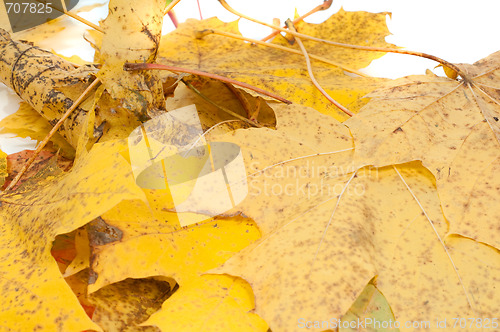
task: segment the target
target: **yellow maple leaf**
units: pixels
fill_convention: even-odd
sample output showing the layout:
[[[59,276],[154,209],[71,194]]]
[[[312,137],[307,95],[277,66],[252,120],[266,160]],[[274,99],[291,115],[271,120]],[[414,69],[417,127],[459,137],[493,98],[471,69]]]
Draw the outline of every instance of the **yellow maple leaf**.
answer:
[[[182,287],[167,301],[163,305],[161,311],[154,314],[142,325],[153,325],[158,327],[163,331],[209,331],[213,332],[224,331],[253,332],[264,332],[268,330],[267,324],[256,314],[250,312],[254,306],[253,294],[249,285],[241,279],[229,276],[205,275],[191,280]]]
[[[500,248],[499,233],[500,208],[497,202],[500,192],[500,182],[497,173],[500,168],[500,103],[498,82],[500,73],[500,52],[496,52],[472,65],[457,65],[464,73],[465,79],[458,81],[448,78],[431,75],[406,77],[391,82],[387,88],[371,93],[372,101],[361,110],[360,114],[346,122],[354,137],[356,148],[356,157],[358,162],[380,166],[407,162],[413,160],[422,160],[423,164],[435,175],[445,214],[450,221],[451,231]]]
[[[188,227],[179,227],[177,215],[173,212],[163,211],[168,204],[165,200],[164,193],[148,193],[150,207],[139,201],[128,201],[121,203],[101,216],[109,225],[122,232],[122,236],[115,241],[103,244],[91,246],[93,258],[91,268],[98,277],[94,284],[90,285],[90,291],[94,291],[108,284],[130,277],[139,278],[160,275],[172,277],[182,286],[186,282],[204,272],[219,265],[238,251],[259,238],[260,233],[255,224],[242,218],[220,219],[207,220],[202,223]],[[117,267],[113,269],[109,269],[110,264]]]
[[[253,218],[263,232],[263,237],[228,260],[223,266],[211,271],[243,277],[251,285],[256,297],[256,312],[267,321],[273,331],[299,331],[298,321],[299,317],[323,319],[342,316],[372,278],[377,276],[377,286],[385,296],[394,313],[395,318],[403,324],[407,321],[447,319],[463,315],[477,315],[493,317],[499,314],[496,302],[500,295],[491,283],[491,277],[500,271],[500,255],[491,247],[449,232],[437,195],[433,176],[417,162],[394,167],[357,169],[352,162],[352,140],[348,135],[347,129],[332,119],[306,109],[299,110],[295,107],[276,106],[277,130],[261,129],[240,130],[220,138],[239,144],[246,153],[250,176],[249,185],[255,189],[235,211]],[[487,266],[481,263],[482,257],[487,257]],[[401,325],[401,331],[409,330]],[[261,146],[272,147],[265,150]]]
[[[74,230],[100,215],[124,199],[143,198],[142,192],[134,183],[129,166],[117,152],[124,144],[115,141],[97,145],[90,152],[79,159],[70,172],[57,178],[50,182],[45,182],[36,190],[10,193],[5,191],[1,197],[1,235],[0,262],[2,273],[0,281],[4,299],[0,308],[0,321],[2,326],[15,330],[79,330],[92,329],[101,330],[86,315],[60,273],[57,265],[50,254],[50,248],[56,235]],[[28,313],[32,319],[25,319]]]

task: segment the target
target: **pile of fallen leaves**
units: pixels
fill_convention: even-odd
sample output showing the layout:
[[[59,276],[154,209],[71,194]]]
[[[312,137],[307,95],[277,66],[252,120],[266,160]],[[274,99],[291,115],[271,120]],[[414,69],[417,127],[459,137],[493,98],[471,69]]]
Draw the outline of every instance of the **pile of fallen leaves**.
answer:
[[[0,29],[0,79],[24,100],[16,113],[0,121],[1,131],[42,140],[73,104],[75,108],[18,183],[9,185],[33,152],[0,155],[0,175],[4,182],[0,202],[0,290],[0,329],[7,331],[274,331],[318,330],[373,331],[452,330],[498,330],[500,313],[500,204],[500,88],[500,51],[472,65],[458,64],[459,78],[438,77],[431,73],[389,81],[345,73],[365,67],[382,53],[340,48],[305,40],[304,45],[310,55],[336,60],[337,66],[313,59],[314,75],[326,92],[356,115],[348,119],[312,85],[303,57],[213,33],[200,38],[200,31],[223,31],[238,35],[237,22],[223,23],[217,19],[189,20],[172,33],[161,37],[163,1],[143,1],[140,6],[112,0],[101,32],[91,31],[86,37],[96,49],[95,64],[70,62]],[[209,213],[217,203],[214,180],[207,179],[206,207],[181,212],[169,189],[138,186],[129,136],[167,113],[195,104],[205,142],[232,143],[240,148],[246,172],[247,197],[226,212]],[[322,24],[297,23],[297,30],[304,34],[362,46],[386,47],[385,14],[340,11]],[[293,102],[289,105],[220,80],[174,71],[125,71],[125,63],[157,63],[219,75],[269,91]],[[147,148],[165,139],[177,140],[188,133],[158,120]],[[271,43],[298,50],[279,34]],[[85,90],[98,79],[100,84],[90,91]],[[76,100],[85,92],[85,98],[76,108]],[[152,160],[163,154],[163,146]]]

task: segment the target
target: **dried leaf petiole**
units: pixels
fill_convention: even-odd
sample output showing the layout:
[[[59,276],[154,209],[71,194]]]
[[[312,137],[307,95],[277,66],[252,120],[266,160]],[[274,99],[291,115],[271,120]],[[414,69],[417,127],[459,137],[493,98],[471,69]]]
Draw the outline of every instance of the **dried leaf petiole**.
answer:
[[[287,104],[291,104],[292,102],[284,98],[272,93],[251,85],[222,76],[201,71],[178,67],[165,65],[161,64],[147,63],[125,63],[124,68],[126,70],[134,71],[135,70],[168,70],[166,71],[185,73],[206,77],[221,81],[222,82],[229,83],[246,88],[259,93],[270,97]]]
[[[307,69],[312,82],[317,89],[333,104],[343,112],[349,116],[353,116],[354,114],[330,96],[321,86],[317,81],[314,76],[309,56],[300,38],[296,36],[295,39],[301,50],[303,54],[306,61]],[[286,20],[286,24],[291,31],[296,31],[295,28],[290,20]]]

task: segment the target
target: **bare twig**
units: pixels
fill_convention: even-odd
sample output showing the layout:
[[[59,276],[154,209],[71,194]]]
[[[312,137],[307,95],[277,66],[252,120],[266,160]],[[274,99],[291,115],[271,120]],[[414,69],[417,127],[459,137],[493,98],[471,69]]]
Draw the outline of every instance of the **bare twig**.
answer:
[[[168,13],[168,15],[173,24],[175,28],[177,28],[179,24],[178,21],[177,17],[174,10],[172,8]]]
[[[200,20],[204,20],[203,19],[200,3],[199,0],[197,0],[197,5],[200,17]]]
[[[263,22],[247,16],[238,12],[228,5],[225,0],[218,0],[225,9],[240,17],[265,26],[281,31],[289,33],[294,36],[297,37],[327,44],[334,46],[345,48],[362,50],[367,51],[371,51],[391,53],[403,54],[421,57],[435,61],[444,65],[455,71],[466,81],[470,81],[468,75],[457,66],[445,60],[435,56],[425,53],[407,50],[389,48],[377,47],[364,46],[341,43],[323,39],[314,37],[296,32]]]
[[[254,91],[285,103],[290,105],[292,102],[284,98],[272,93],[251,85],[225,77],[218,75],[196,70],[172,66],[165,65],[161,64],[145,63],[125,63],[124,69],[133,71],[136,70],[166,70],[170,71],[175,72],[187,73],[210,78],[218,80],[224,82],[240,86],[247,89]]]
[[[80,96],[59,120],[44,139],[39,145],[29,160],[24,164],[22,168],[5,190],[11,190],[17,183],[29,168],[32,164],[38,155],[45,146],[60,127],[63,123],[78,106],[87,96],[100,82],[97,77],[83,92]]]
[[[201,38],[206,35],[211,34],[215,34],[237,39],[248,41],[259,45],[273,48],[296,54],[302,55],[302,52],[294,49],[275,44],[263,42],[259,40],[254,39],[245,37],[240,35],[230,33],[223,31],[212,29],[208,29],[196,32],[196,38]],[[358,75],[364,77],[368,77],[370,76],[357,70],[338,63],[322,57],[311,54],[309,54],[310,58],[338,67],[344,70]]]
[[[324,3],[317,6],[307,13],[293,20],[293,24],[296,24],[302,21],[309,16],[319,11],[328,9],[331,5],[333,1],[334,0],[326,0],[323,2]],[[269,35],[260,40],[262,41],[266,41],[277,35],[281,31],[274,31]],[[285,28],[286,26],[282,27]]]
[[[333,104],[346,114],[352,117],[354,114],[330,96],[321,86],[317,81],[314,76],[309,56],[300,38],[296,36],[295,39],[301,50],[305,58],[307,67],[308,73],[312,82],[319,91]],[[291,31],[296,31],[295,28],[290,20],[286,20],[286,24]]]

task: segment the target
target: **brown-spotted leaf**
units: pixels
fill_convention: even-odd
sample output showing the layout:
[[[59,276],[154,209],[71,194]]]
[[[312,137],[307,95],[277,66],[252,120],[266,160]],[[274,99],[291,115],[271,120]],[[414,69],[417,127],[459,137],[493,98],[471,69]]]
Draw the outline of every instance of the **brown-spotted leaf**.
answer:
[[[157,280],[153,278],[139,279],[133,279],[129,278],[120,282],[109,285],[87,296],[90,302],[96,307],[93,313],[92,320],[101,326],[105,331],[150,332],[155,332],[160,329],[150,326],[138,326],[142,323],[152,314],[159,310],[163,302],[173,293],[169,282],[165,281]]]
[[[109,4],[109,15],[102,23],[102,27],[106,32],[102,38],[102,44],[96,58],[102,65],[98,75],[107,90],[113,98],[123,100],[123,104],[129,111],[134,113],[141,120],[147,120],[154,112],[153,108],[164,109],[164,103],[163,92],[158,78],[155,74],[147,73],[126,72],[123,68],[124,62],[152,62],[156,59],[161,33],[165,0],[150,0],[142,1],[140,6],[127,0],[112,0]]]
[[[238,35],[237,21],[225,24],[215,17],[204,21],[189,20],[174,31],[162,37],[157,62],[170,65],[200,70],[229,77],[264,89],[297,103],[314,108],[321,112],[332,115],[339,119],[345,119],[345,115],[341,114],[331,103],[324,98],[311,82],[303,56],[248,43],[218,35],[209,35],[197,40],[195,36],[196,32],[205,29],[218,29]],[[346,12],[342,10],[322,24],[305,24],[298,28],[317,37],[356,44],[375,46],[391,46],[383,40],[389,33],[385,23],[385,13],[375,14],[360,12]],[[321,85],[332,97],[355,112],[363,103],[358,100],[374,88],[381,80],[347,76],[341,68],[313,60],[314,74]],[[305,41],[306,48],[311,49],[311,54],[321,56],[351,68],[357,69],[365,67],[374,59],[380,57],[383,53],[360,52],[313,43]],[[350,28],[349,24],[354,24],[354,28]]]
[[[103,215],[99,232],[95,227],[89,231],[92,254],[91,267],[96,278],[90,287],[90,291],[94,291],[108,284],[122,280],[128,277],[139,278],[160,275],[172,277],[182,286],[191,279],[221,264],[239,250],[245,247],[260,237],[260,232],[254,223],[240,217],[224,219],[215,218],[187,227],[180,227],[176,213],[167,211],[169,203],[165,192],[154,193],[147,191],[149,206],[140,201],[124,201]]]
[[[151,316],[143,325],[153,325],[158,327],[163,331],[172,331],[174,326],[176,331],[182,332],[197,331],[217,332],[222,331],[255,332],[268,332],[268,326],[260,317],[251,311],[254,307],[254,300],[251,288],[247,283],[239,278],[223,275],[205,275],[189,281],[174,294],[168,301],[164,302],[161,310]]]
[[[417,162],[392,167],[356,169],[352,163],[352,142],[347,129],[333,119],[297,106],[276,106],[277,130],[259,129],[238,130],[219,139],[236,143],[242,147],[249,173],[249,196],[231,213],[239,212],[254,219],[263,232],[263,237],[228,260],[223,266],[212,271],[241,277],[250,283],[256,298],[256,313],[266,320],[273,331],[301,331],[298,319],[327,319],[344,315],[370,280],[377,275],[377,286],[384,295],[398,321],[449,319],[462,315],[495,316],[499,314],[496,303],[500,295],[491,280],[500,270],[500,255],[497,250],[481,243],[450,233],[439,202],[433,176]],[[473,246],[475,251],[467,252],[468,246]],[[486,255],[488,264],[480,264]]]
[[[138,325],[145,321],[153,313],[160,309],[162,304],[175,290],[173,287],[176,284],[167,278],[163,278],[127,279],[107,286],[91,294],[88,294],[89,269],[85,269],[65,279],[92,320],[100,326],[105,331],[137,331],[150,332],[159,331],[159,329],[151,326],[147,327]]]
[[[60,175],[65,171],[69,170],[73,164],[72,160],[67,159],[49,150],[42,150],[38,155],[31,166],[26,172],[25,174],[14,187],[13,189],[24,191],[35,188],[40,184],[40,181],[50,180]],[[7,157],[7,168],[8,174],[4,187],[8,186],[25,164],[32,156],[35,152],[32,150],[25,150],[12,154]]]
[[[55,235],[69,232],[85,224],[110,209],[124,199],[132,199],[143,198],[143,194],[135,184],[131,173],[130,166],[118,153],[124,144],[116,141],[97,145],[87,154],[78,159],[70,172],[62,175],[49,182],[42,182],[37,189],[26,191],[6,192],[2,193],[0,215],[2,219],[0,242],[0,287],[3,297],[0,313],[0,325],[6,329],[32,331],[36,330],[71,331],[94,329],[99,330],[98,326],[92,323],[85,313],[61,275],[58,267],[50,252]]]
[[[500,248],[500,207],[497,203],[500,191],[497,173],[500,165],[500,51],[471,65],[458,65],[467,75],[467,79],[456,81],[448,78],[436,77],[431,75],[406,77],[391,82],[387,88],[371,93],[372,101],[363,108],[359,114],[346,122],[354,137],[356,148],[355,158],[358,163],[380,166],[401,163],[413,160],[422,160],[423,164],[435,175],[445,214],[450,221],[451,231]]]

